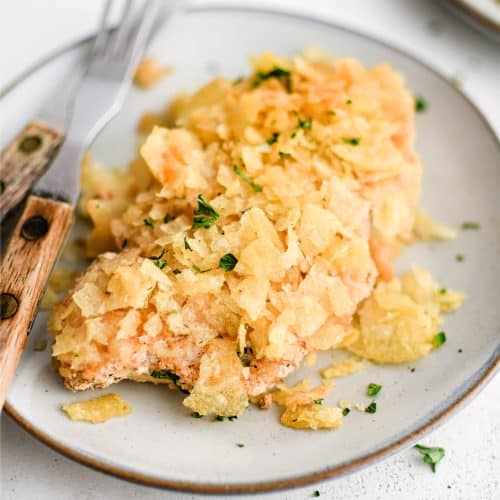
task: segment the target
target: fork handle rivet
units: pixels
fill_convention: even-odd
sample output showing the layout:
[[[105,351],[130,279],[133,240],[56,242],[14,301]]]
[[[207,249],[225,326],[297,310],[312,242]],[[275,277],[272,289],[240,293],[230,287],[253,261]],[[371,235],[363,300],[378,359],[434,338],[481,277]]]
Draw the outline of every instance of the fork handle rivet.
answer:
[[[2,320],[10,318],[15,315],[18,309],[19,305],[17,298],[13,295],[9,293],[1,293],[0,298],[0,316]]]
[[[21,231],[21,236],[27,240],[32,241],[37,240],[44,236],[48,232],[49,224],[45,218],[40,215],[36,215],[26,220],[22,226]]]

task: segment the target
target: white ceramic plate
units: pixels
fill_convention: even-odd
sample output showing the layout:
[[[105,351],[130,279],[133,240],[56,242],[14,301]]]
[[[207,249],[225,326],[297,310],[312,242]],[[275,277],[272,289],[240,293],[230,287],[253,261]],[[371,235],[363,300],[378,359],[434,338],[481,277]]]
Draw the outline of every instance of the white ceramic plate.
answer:
[[[463,220],[480,221],[482,230],[463,232],[454,243],[419,245],[408,250],[398,263],[400,271],[415,263],[429,267],[444,285],[466,291],[470,297],[458,313],[447,318],[445,328],[449,338],[445,346],[418,362],[399,366],[372,366],[339,382],[329,401],[334,405],[340,398],[366,402],[365,387],[371,381],[383,384],[376,415],[353,411],[339,430],[315,432],[297,431],[279,426],[277,409],[266,412],[253,408],[237,421],[223,423],[192,419],[181,403],[182,395],[148,384],[123,383],[103,391],[73,394],[64,389],[60,379],[50,366],[50,351],[34,352],[35,342],[48,337],[45,326],[47,314],[40,314],[32,331],[8,399],[7,412],[38,438],[65,454],[95,468],[147,484],[203,492],[224,492],[259,491],[290,487],[350,472],[412,444],[472,396],[494,374],[499,355],[500,235],[498,201],[500,182],[500,158],[498,142],[485,120],[460,91],[423,64],[408,55],[365,36],[319,21],[295,16],[254,10],[213,8],[190,11],[161,34],[150,52],[176,67],[175,73],[151,92],[132,91],[122,112],[99,137],[92,149],[96,158],[112,165],[120,165],[133,157],[135,145],[134,130],[142,111],[160,109],[179,90],[194,90],[217,73],[234,77],[247,71],[247,56],[268,49],[289,57],[306,45],[324,46],[338,56],[353,56],[370,65],[386,60],[407,76],[409,86],[429,101],[429,111],[418,116],[418,149],[426,169],[422,205],[437,218],[458,227]],[[5,130],[18,131],[83,55],[81,45],[54,58],[17,85],[5,96],[1,118]],[[58,410],[61,404],[117,390],[134,408],[132,415],[96,426],[72,422]],[[332,355],[325,352],[318,365],[330,364]],[[455,262],[457,252],[465,255],[464,263]],[[293,376],[291,382],[303,376],[305,370]]]

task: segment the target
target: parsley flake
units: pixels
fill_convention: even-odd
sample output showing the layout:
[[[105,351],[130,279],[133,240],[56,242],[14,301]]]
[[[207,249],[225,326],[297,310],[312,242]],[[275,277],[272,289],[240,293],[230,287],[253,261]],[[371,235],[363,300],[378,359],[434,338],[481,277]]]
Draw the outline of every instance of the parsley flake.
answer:
[[[322,405],[324,400],[325,399],[320,398],[320,399],[313,400],[313,403],[317,405]]]
[[[192,251],[192,249],[188,241],[186,236],[184,236],[184,248],[187,250]]]
[[[461,349],[460,347],[457,352],[460,353],[464,352],[463,351],[462,347]]]
[[[365,412],[368,413],[372,414],[376,413],[377,409],[377,405],[375,401],[373,401],[365,408]]]
[[[480,224],[477,222],[470,221],[466,221],[462,223],[461,228],[463,230],[479,230],[480,228]]]
[[[280,150],[279,155],[280,159],[283,159],[288,158],[292,155],[290,153],[282,152]]]
[[[228,253],[219,259],[219,267],[228,272],[233,270],[236,265],[238,261],[238,259],[233,255],[234,254]]]
[[[428,447],[418,444],[413,447],[418,450],[423,457],[423,461],[428,464],[429,464],[431,468],[434,473],[436,472],[436,466],[442,459],[445,455],[445,450],[440,447]]]
[[[224,416],[218,415],[214,418],[214,421],[220,421],[220,422],[224,421]]]
[[[263,188],[259,185],[255,183],[249,178],[235,165],[234,164],[233,169],[234,173],[237,175],[245,182],[256,192],[262,192]]]
[[[144,224],[149,227],[154,227],[154,223],[153,219],[149,216],[148,217],[144,219]]]
[[[153,370],[150,375],[155,378],[163,379],[167,379],[173,381],[175,384],[180,378],[180,377],[174,373],[168,370]]]
[[[353,101],[351,99],[347,99],[346,102],[347,105],[351,105]]]
[[[344,408],[342,411],[342,415],[344,416],[347,416],[350,412],[351,411],[350,408],[346,408],[348,407]]]
[[[320,495],[320,494],[319,490],[315,490],[313,493],[313,497],[319,497]]]
[[[446,336],[445,332],[441,331],[442,332],[439,332],[433,337],[432,342],[433,346],[437,348],[444,344],[446,341]]]
[[[438,292],[439,292],[440,295],[443,295],[447,293],[447,289],[445,288],[440,288]]]
[[[455,256],[455,260],[458,262],[463,262],[464,260],[464,255],[462,254],[458,254]]]
[[[236,446],[240,448],[242,448],[246,445],[243,443],[236,443]]]
[[[230,416],[228,417],[227,417],[229,421],[233,421],[237,419],[239,417],[235,416]]]
[[[169,223],[171,221],[175,219],[175,217],[168,213],[167,213],[164,218],[163,222],[165,223]]]
[[[303,119],[298,118],[298,123],[296,127],[297,129],[310,130],[312,127],[312,118],[310,117]]]
[[[422,96],[415,96],[415,110],[417,113],[421,113],[427,110],[427,104],[426,102]]]
[[[129,240],[125,239],[122,241],[121,248],[123,249],[127,247],[128,241]]]
[[[173,272],[173,274],[177,275],[181,273],[182,271],[179,269],[175,269],[171,272]]]
[[[273,132],[271,136],[266,141],[267,144],[270,145],[271,145],[277,142],[279,137],[279,133],[277,132]]]
[[[344,137],[342,139],[345,144],[350,144],[348,145],[356,146],[360,144],[361,139],[358,137]]]
[[[252,84],[252,88],[256,88],[260,86],[264,81],[274,78],[278,80],[285,88],[289,94],[292,90],[292,81],[291,72],[283,68],[277,66],[271,70],[266,72],[262,71],[257,72],[254,80]]]
[[[197,198],[198,202],[198,208],[194,212],[194,217],[192,227],[193,229],[200,228],[207,228],[214,224],[218,219],[219,215],[211,205],[204,199],[203,195],[199,194]]]
[[[382,389],[382,385],[381,385],[374,383],[369,383],[367,387],[367,395],[372,397],[377,395],[380,391]]]
[[[203,418],[203,415],[199,414],[201,413],[196,412],[192,412],[191,415],[192,418],[200,419]]]
[[[243,81],[245,79],[241,76],[236,78],[235,78],[232,83],[233,85],[237,85]]]

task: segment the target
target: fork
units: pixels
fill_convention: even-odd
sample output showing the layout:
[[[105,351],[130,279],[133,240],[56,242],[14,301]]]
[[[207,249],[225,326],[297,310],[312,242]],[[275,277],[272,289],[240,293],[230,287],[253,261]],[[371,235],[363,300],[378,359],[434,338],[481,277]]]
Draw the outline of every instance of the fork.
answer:
[[[102,14],[99,31],[89,55],[88,66],[71,99],[71,115],[65,140],[50,168],[42,177],[27,200],[0,264],[0,410],[3,405],[30,329],[36,315],[37,307],[50,275],[68,235],[73,222],[73,210],[79,197],[79,168],[83,155],[98,133],[121,108],[135,68],[143,54],[155,21],[160,9],[161,0],[126,0],[119,25],[113,35],[108,34],[107,25],[114,0],[108,0]]]

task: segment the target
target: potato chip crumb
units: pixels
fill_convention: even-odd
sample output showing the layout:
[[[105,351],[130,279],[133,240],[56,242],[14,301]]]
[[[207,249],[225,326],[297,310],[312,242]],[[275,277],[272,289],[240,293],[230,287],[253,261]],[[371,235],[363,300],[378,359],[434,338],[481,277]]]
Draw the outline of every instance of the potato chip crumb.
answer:
[[[364,412],[366,407],[365,406],[364,404],[357,402],[354,405],[354,407],[358,410],[362,412]]]
[[[341,410],[312,403],[312,404],[303,405],[292,408],[287,408],[280,417],[280,422],[285,426],[297,429],[310,429],[314,430],[321,429],[333,429],[339,427],[342,422],[342,415]]]
[[[271,408],[273,402],[273,398],[271,393],[268,393],[263,395],[263,396],[259,398],[259,403],[258,403],[261,409],[267,409]]]
[[[314,365],[316,363],[317,357],[316,353],[314,352],[310,352],[304,359],[304,364],[306,367],[310,367]]]
[[[363,364],[362,360],[356,356],[353,356],[348,358],[334,363],[330,366],[320,371],[322,377],[326,379],[337,377],[343,377],[354,373],[358,371],[362,368]]]
[[[429,215],[421,210],[417,210],[415,220],[413,231],[418,240],[422,241],[437,240],[451,240],[456,238],[457,234],[457,230],[439,223]]]
[[[162,124],[163,120],[162,116],[156,113],[146,112],[141,117],[137,129],[139,133],[144,134],[149,134],[155,126],[159,126]]]
[[[152,57],[144,57],[139,64],[134,75],[133,81],[135,85],[143,89],[150,89],[160,82],[172,69],[166,65],[160,65],[158,61]]]
[[[44,351],[47,347],[48,345],[48,341],[45,339],[43,339],[41,340],[35,344],[34,349],[35,351],[40,352]]]
[[[433,347],[432,340],[436,333],[442,320],[439,312],[453,309],[459,306],[464,297],[451,291],[451,298],[448,303],[445,298],[448,292],[444,293],[428,271],[422,268],[414,267],[400,278],[387,283],[379,282],[371,296],[364,302],[358,311],[356,320],[360,334],[356,341],[346,347],[346,349],[361,357],[380,363],[401,363],[415,360],[429,353]]]
[[[112,418],[123,416],[130,414],[132,409],[117,393],[110,393],[90,400],[66,404],[62,405],[62,410],[67,413],[71,420],[84,421],[89,422],[94,424],[98,423],[102,423]]]
[[[457,291],[444,289],[438,289],[438,298],[441,311],[446,313],[448,312],[452,312],[460,308],[463,302],[466,298],[466,294]]]
[[[352,405],[352,402],[349,400],[339,400],[339,406],[341,409],[345,409],[346,408],[351,409]]]

